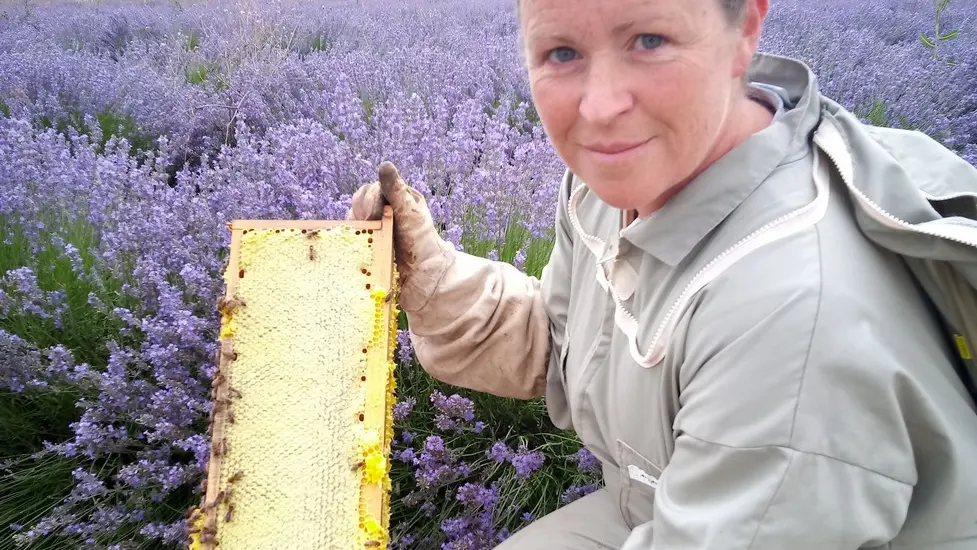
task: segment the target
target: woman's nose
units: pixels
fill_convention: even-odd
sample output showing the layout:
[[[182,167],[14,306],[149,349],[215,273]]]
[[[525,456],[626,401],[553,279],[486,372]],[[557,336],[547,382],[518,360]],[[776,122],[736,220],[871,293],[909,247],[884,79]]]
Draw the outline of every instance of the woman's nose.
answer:
[[[627,79],[618,61],[605,56],[592,58],[587,67],[587,74],[584,81],[579,110],[579,115],[589,123],[595,125],[605,125],[611,123],[616,118],[633,107],[634,101],[633,95],[628,88]]]

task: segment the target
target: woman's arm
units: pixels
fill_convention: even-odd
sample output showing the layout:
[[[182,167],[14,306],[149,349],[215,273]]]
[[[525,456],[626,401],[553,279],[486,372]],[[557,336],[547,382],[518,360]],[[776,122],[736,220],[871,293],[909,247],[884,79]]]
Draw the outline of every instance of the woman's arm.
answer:
[[[456,251],[446,244],[439,245],[441,252],[423,261],[410,275],[415,280],[407,286],[416,296],[402,302],[409,324],[412,340],[418,360],[426,371],[443,382],[504,397],[528,399],[542,395],[545,389],[547,369],[558,361],[563,338],[570,287],[569,283],[572,258],[572,235],[566,212],[569,178],[563,177],[556,219],[554,249],[540,279],[524,274],[510,264],[486,259]]]

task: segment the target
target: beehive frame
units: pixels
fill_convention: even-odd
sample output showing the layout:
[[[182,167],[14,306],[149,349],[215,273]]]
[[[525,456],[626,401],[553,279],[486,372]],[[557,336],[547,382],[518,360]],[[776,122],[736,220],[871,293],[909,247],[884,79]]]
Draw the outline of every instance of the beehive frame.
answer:
[[[386,205],[381,221],[303,220],[236,220],[229,224],[231,243],[225,271],[225,294],[217,306],[222,315],[218,369],[213,378],[209,460],[202,504],[189,512],[190,550],[256,550],[273,547],[300,550],[353,549],[385,549],[388,543],[390,482],[389,460],[393,429],[392,411],[396,385],[393,357],[396,342],[397,314],[392,210]],[[309,448],[317,443],[316,429],[335,432],[324,425],[347,408],[353,410],[340,448],[308,469],[325,485],[319,469],[328,468],[326,479],[342,479],[342,487],[301,485],[294,467],[273,482],[270,474],[277,457],[256,450],[262,445],[309,458]],[[270,430],[267,422],[288,416],[303,404],[288,405],[281,384],[293,389],[283,377],[303,378],[307,371],[320,385],[294,390],[308,401],[318,400],[322,392],[361,396],[323,411],[315,407],[302,413],[309,426],[286,436],[282,424]],[[310,342],[331,331],[329,357],[337,357],[336,338],[351,351],[340,360],[309,361],[309,365],[282,364],[278,378],[270,382],[274,350],[312,349]],[[285,327],[268,337],[269,327],[260,318],[295,321],[290,305],[300,310],[303,297],[338,307],[343,320],[333,318],[302,325],[306,330]],[[308,502],[320,494],[335,508],[337,501],[354,506],[358,522],[352,523],[354,512],[328,515]],[[257,291],[270,286],[298,304],[281,303]],[[359,486],[355,495],[345,495],[352,486],[351,475]],[[291,506],[288,500],[301,497],[306,506]],[[357,354],[355,379],[350,377],[353,354]],[[255,371],[261,369],[266,385],[255,381]],[[263,265],[259,263],[288,263],[287,276],[280,265]],[[253,473],[237,468],[242,464],[252,464]],[[249,275],[262,283],[248,288]],[[338,455],[348,456],[348,461],[336,464]],[[296,538],[299,529],[311,532]],[[288,515],[305,513],[304,519]],[[314,421],[326,415],[320,426]]]

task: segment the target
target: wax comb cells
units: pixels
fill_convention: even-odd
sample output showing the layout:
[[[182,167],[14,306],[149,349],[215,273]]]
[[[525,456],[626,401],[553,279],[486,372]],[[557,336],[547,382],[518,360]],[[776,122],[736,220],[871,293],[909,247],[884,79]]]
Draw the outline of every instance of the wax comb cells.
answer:
[[[396,279],[392,247],[392,219],[388,207],[382,220],[365,222],[237,221],[231,224],[232,239],[225,277],[226,292],[218,307],[222,310],[220,368],[214,378],[210,460],[204,503],[191,513],[191,549],[252,550],[286,548],[292,550],[386,548],[389,523],[389,456],[393,430],[392,410],[395,386],[393,355],[396,339],[396,301],[391,299]]]

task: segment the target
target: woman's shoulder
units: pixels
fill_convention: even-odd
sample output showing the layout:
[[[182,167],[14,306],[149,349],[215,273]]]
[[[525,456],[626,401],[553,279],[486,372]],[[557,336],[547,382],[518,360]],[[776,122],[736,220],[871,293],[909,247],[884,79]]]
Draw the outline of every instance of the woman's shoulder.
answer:
[[[875,337],[898,339],[932,327],[935,319],[928,313],[926,299],[899,256],[871,242],[856,221],[854,207],[842,183],[835,180],[815,182],[816,163],[813,152],[783,164],[724,220],[690,263],[690,270],[696,272],[709,265],[714,274],[697,299],[696,315],[705,319],[716,317],[730,332],[730,338],[769,315],[779,315],[799,333],[814,331],[816,323],[826,339],[823,345],[843,345],[857,336],[846,327],[866,327]]]

